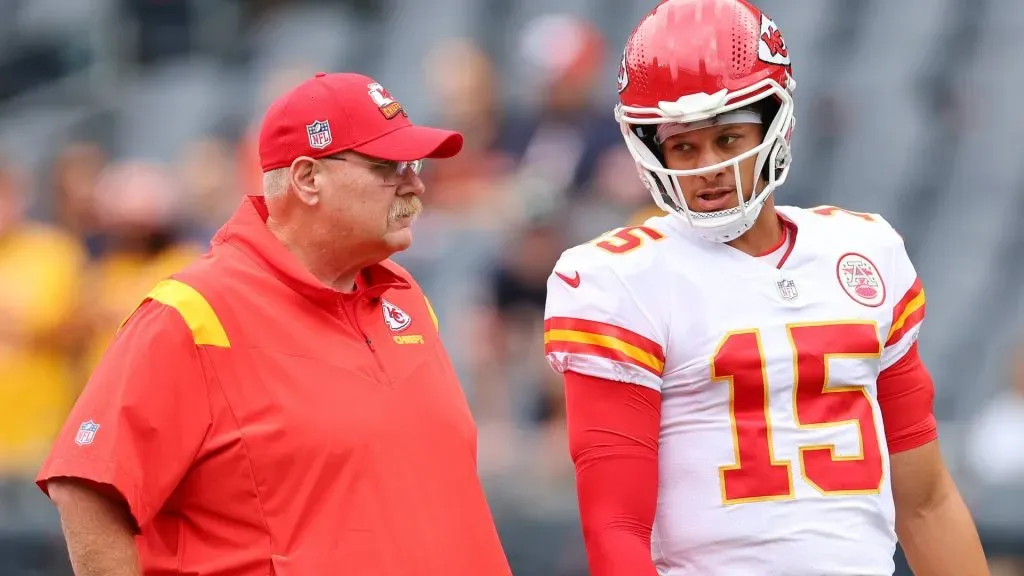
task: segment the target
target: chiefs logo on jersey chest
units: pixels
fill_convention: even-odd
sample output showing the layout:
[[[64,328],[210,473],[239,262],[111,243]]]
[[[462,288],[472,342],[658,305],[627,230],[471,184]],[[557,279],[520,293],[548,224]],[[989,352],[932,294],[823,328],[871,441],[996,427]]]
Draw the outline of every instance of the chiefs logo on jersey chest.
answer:
[[[412,321],[411,317],[401,309],[385,299],[381,299],[383,316],[386,324],[391,331],[396,332],[402,331],[409,327]]]

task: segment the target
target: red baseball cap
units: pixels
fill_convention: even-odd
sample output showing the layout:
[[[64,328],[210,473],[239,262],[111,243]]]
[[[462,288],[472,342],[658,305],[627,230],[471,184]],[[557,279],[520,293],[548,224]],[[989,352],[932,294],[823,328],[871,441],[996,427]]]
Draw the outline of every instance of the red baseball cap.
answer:
[[[264,118],[259,135],[259,156],[263,172],[288,166],[299,156],[319,158],[350,150],[375,158],[394,161],[409,161],[427,158],[447,158],[456,155],[463,147],[463,136],[459,132],[415,125],[411,123],[404,108],[378,83],[370,77],[349,73],[328,74],[321,72],[271,103]]]

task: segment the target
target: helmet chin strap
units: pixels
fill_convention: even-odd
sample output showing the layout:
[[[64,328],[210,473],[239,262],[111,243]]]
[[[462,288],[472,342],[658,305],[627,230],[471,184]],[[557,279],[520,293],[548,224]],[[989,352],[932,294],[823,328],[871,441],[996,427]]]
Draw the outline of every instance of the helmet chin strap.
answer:
[[[745,215],[734,223],[730,225],[707,230],[696,229],[696,233],[705,240],[720,243],[726,243],[737,239],[742,236],[751,228],[758,218],[764,204],[758,203],[752,213]]]

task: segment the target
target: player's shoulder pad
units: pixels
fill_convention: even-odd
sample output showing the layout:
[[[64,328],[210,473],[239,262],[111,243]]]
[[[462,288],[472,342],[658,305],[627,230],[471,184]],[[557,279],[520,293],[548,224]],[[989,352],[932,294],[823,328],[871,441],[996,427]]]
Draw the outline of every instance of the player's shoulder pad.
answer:
[[[576,246],[564,251],[555,268],[555,272],[564,272],[567,268],[570,275],[577,270],[582,274],[599,277],[615,277],[626,283],[633,281],[649,272],[659,253],[659,243],[666,237],[666,233],[651,225],[650,219],[646,225],[624,227],[613,229],[588,242]]]
[[[588,243],[575,246],[564,251],[554,266],[548,281],[548,306],[560,307],[560,303],[573,300],[577,306],[581,299],[596,299],[620,297],[625,285],[620,276],[623,262],[615,262]]]
[[[211,305],[199,291],[182,281],[174,278],[168,278],[155,285],[130,315],[121,324],[117,332],[122,332],[128,324],[139,321],[140,310],[155,303],[167,309],[172,310],[182,319],[189,330],[196,346],[209,346],[227,348],[231,346],[223,325]],[[146,322],[154,322],[154,317],[147,316]]]
[[[651,310],[658,303],[650,298],[651,272],[657,268],[652,261],[657,241],[638,237],[643,231],[627,228],[625,232],[617,231],[589,243],[572,248],[563,253],[548,279],[544,321],[546,354],[556,372],[571,370],[597,377],[644,385],[656,389],[660,388],[660,377],[665,368],[665,348],[667,344],[667,324]]]
[[[651,326],[651,318],[640,300],[645,291],[644,286],[656,266],[657,243],[666,236],[651,227],[628,227],[616,229],[584,244],[578,245],[563,252],[548,279],[546,318],[562,316],[614,323],[622,327],[637,330],[636,325]],[[651,330],[644,328],[643,332],[646,336]]]
[[[810,208],[778,207],[779,212],[794,221],[799,226],[826,227],[832,230],[841,230],[846,233],[862,235],[866,238],[872,238],[881,244],[896,245],[902,245],[902,238],[892,225],[879,213],[858,212],[830,205],[823,205]]]

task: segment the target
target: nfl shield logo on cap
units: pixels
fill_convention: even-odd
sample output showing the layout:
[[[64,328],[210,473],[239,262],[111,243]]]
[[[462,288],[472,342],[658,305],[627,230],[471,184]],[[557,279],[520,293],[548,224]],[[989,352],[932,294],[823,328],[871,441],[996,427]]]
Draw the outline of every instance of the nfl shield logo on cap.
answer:
[[[96,434],[100,427],[101,426],[90,420],[82,423],[75,438],[75,443],[80,446],[91,444],[94,440]]]
[[[332,143],[332,137],[328,120],[316,121],[306,126],[310,147],[317,149],[323,149]]]

